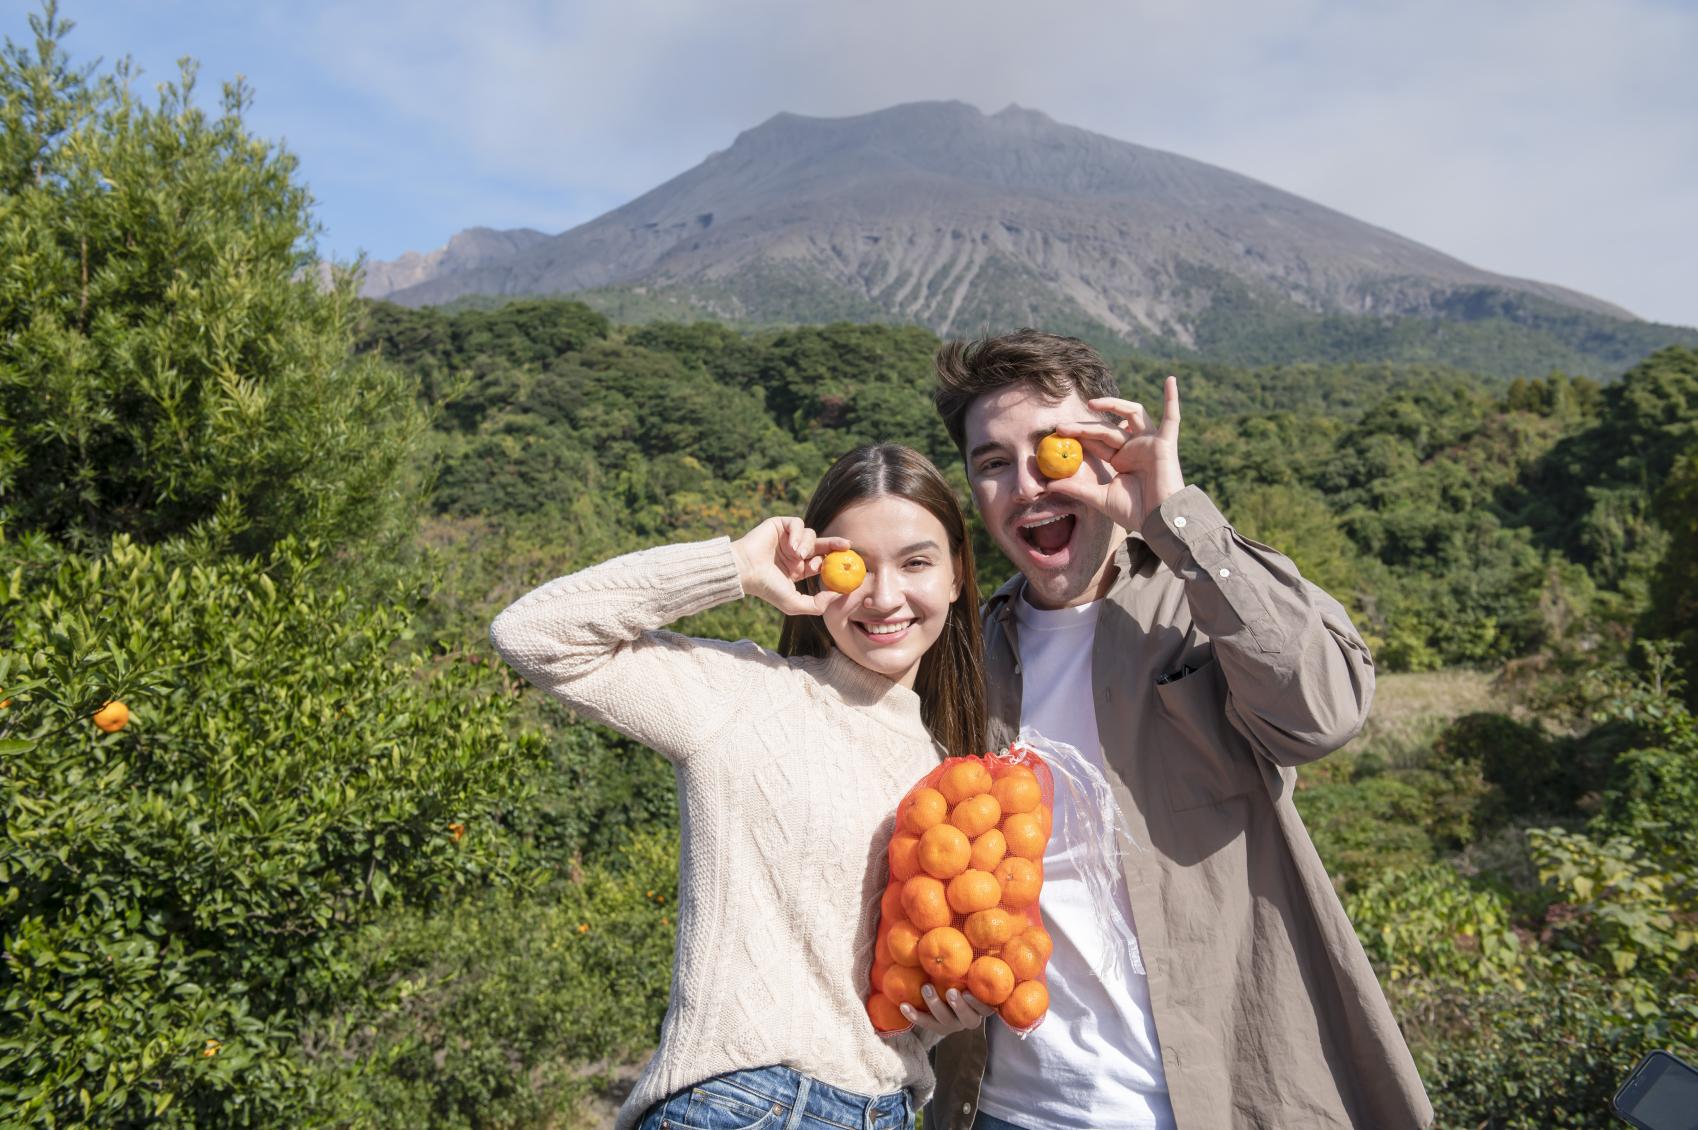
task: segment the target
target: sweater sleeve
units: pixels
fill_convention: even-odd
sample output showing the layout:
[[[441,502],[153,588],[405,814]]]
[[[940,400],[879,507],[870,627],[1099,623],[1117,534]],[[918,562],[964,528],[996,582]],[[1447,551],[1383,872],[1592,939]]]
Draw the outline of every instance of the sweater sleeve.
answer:
[[[729,538],[667,546],[625,555],[547,583],[519,598],[494,619],[489,634],[498,654],[529,681],[577,711],[648,746],[674,762],[681,762],[708,737],[719,731],[738,704],[752,693],[754,684],[787,668],[783,659],[747,640],[734,643],[693,638],[659,630],[669,622],[743,596]]]

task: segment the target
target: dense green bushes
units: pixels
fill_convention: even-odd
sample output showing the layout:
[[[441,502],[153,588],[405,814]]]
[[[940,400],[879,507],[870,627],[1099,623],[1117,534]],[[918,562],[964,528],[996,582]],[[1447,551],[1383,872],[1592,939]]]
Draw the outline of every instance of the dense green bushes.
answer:
[[[515,872],[518,845],[502,824],[542,759],[540,742],[511,735],[512,700],[508,683],[486,666],[421,655],[408,645],[418,597],[405,591],[368,604],[325,582],[323,557],[284,545],[273,558],[187,567],[121,539],[100,559],[66,556],[38,542],[0,547],[0,619],[8,625],[0,679],[12,704],[1,717],[6,898],[0,918],[7,959],[0,971],[0,1100],[30,1122],[137,1121],[151,1115],[229,1125],[265,1122],[294,1104],[293,1023],[313,970],[328,960],[335,936],[393,901],[428,907],[465,883]],[[88,718],[109,697],[127,702],[133,714],[127,729],[103,736]]]

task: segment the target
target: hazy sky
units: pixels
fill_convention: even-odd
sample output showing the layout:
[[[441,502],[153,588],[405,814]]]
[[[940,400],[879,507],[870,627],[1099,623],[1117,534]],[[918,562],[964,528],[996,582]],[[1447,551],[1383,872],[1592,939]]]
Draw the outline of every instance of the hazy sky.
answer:
[[[962,99],[990,113],[1014,102],[1084,128],[1217,164],[1307,197],[1490,270],[1572,286],[1662,322],[1698,323],[1698,0],[1162,0],[795,3],[772,0],[521,0],[330,3],[319,0],[63,0],[74,58],[134,56],[148,84],[173,76],[178,56],[199,58],[206,91],[239,72],[256,90],[250,127],[294,150],[317,200],[327,252],[383,258],[442,245],[457,230],[476,225],[562,231],[656,186],[778,111],[837,117],[922,99]],[[0,27],[14,41],[27,37],[26,4],[11,0]]]

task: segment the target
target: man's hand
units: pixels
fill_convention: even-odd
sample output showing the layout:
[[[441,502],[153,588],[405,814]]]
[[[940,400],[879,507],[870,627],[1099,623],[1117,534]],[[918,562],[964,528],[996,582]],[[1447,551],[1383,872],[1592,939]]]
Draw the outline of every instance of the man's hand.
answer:
[[[1047,487],[1052,493],[1078,500],[1106,514],[1117,526],[1128,531],[1140,530],[1148,514],[1185,485],[1178,458],[1180,411],[1176,377],[1168,376],[1164,383],[1164,406],[1160,426],[1153,425],[1141,404],[1116,398],[1098,398],[1087,401],[1088,408],[1120,417],[1118,424],[1098,423],[1063,424],[1055,429],[1060,435],[1078,438],[1093,461],[1071,478],[1052,480]]]

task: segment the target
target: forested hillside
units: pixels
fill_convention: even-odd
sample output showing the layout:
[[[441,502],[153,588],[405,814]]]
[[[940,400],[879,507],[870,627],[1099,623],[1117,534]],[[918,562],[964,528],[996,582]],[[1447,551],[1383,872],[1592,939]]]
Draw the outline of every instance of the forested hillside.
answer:
[[[248,131],[240,87],[208,113],[188,74],[152,99],[68,62],[52,14],[0,58],[0,1055],[0,1108],[20,1127],[563,1127],[585,1119],[652,1042],[666,1001],[677,881],[672,773],[655,754],[560,710],[495,663],[484,636],[492,613],[535,583],[633,547],[743,531],[768,514],[800,512],[819,472],[852,443],[887,438],[915,444],[962,480],[926,397],[934,338],[923,329],[847,324],[745,333],[710,323],[622,326],[575,302],[533,301],[452,313],[361,302],[350,276],[311,282],[312,217],[291,156]],[[1389,363],[1181,366],[1184,468],[1247,534],[1280,547],[1352,608],[1383,672],[1373,718],[1359,741],[1301,773],[1299,804],[1404,1027],[1445,1127],[1608,1126],[1603,1101],[1643,1050],[1665,1046],[1698,1058],[1698,727],[1690,711],[1698,622],[1698,351],[1675,346],[1608,383],[1548,373],[1504,378]],[[775,642],[775,616],[749,600],[686,623],[695,632]],[[1125,391],[1149,397],[1167,366],[1131,356],[1118,362]],[[1006,573],[981,533],[985,584]]]

